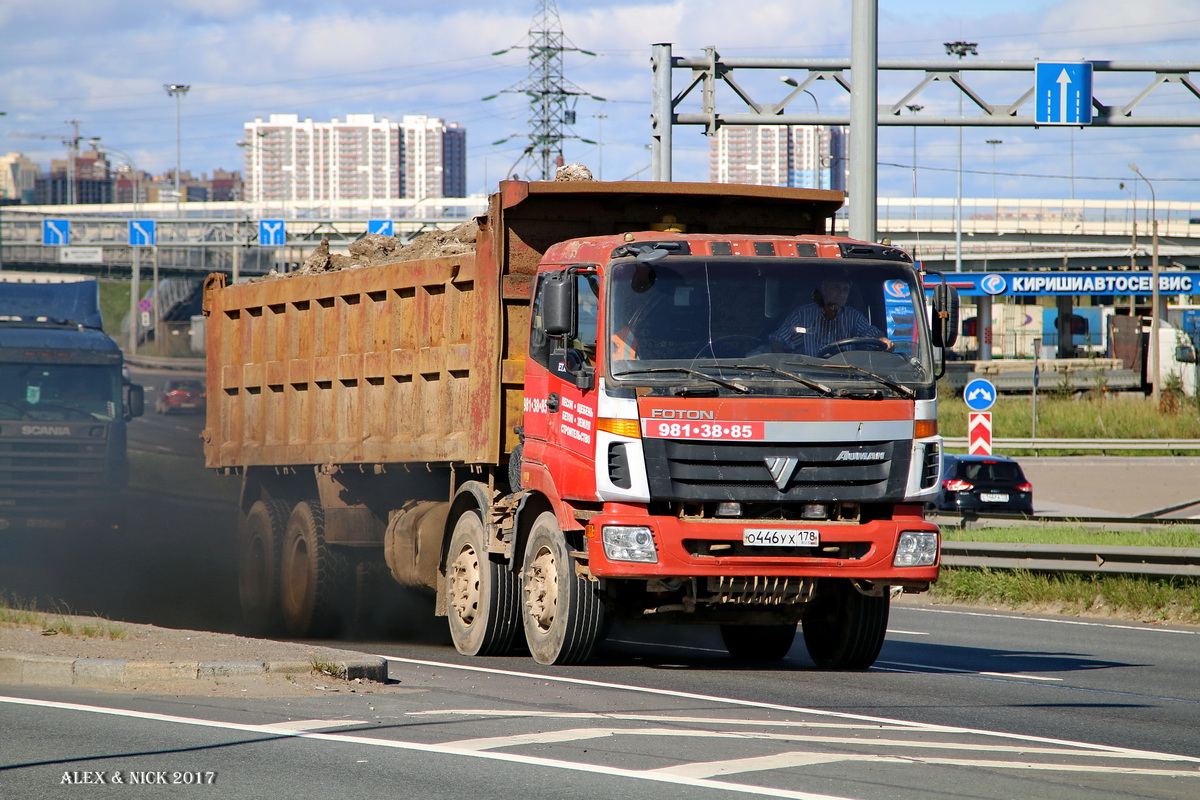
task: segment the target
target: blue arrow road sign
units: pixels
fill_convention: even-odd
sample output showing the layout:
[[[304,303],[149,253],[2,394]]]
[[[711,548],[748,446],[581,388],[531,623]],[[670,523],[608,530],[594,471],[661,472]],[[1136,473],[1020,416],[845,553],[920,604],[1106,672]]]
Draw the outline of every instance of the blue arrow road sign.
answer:
[[[44,219],[42,229],[42,245],[59,246],[66,246],[70,244],[70,221],[66,219]]]
[[[968,408],[973,411],[982,412],[991,408],[996,398],[996,390],[993,384],[987,379],[974,379],[966,384],[963,395]]]
[[[281,219],[264,219],[259,221],[259,246],[283,246],[286,242],[285,221]]]
[[[1037,62],[1035,68],[1035,125],[1086,125],[1092,123],[1092,62],[1057,63],[1053,62]]]
[[[392,220],[369,220],[367,230],[368,233],[386,236],[392,236],[394,228]]]
[[[128,242],[130,246],[152,246],[156,244],[156,224],[155,220],[149,219],[137,219],[129,221]]]

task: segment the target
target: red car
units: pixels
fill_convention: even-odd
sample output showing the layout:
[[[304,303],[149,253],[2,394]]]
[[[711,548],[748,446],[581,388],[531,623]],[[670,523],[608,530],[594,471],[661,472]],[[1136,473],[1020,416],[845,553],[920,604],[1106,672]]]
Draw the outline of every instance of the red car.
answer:
[[[206,393],[204,385],[200,380],[192,379],[171,378],[164,381],[155,400],[155,409],[158,414],[165,414],[175,412],[203,412],[206,407]]]

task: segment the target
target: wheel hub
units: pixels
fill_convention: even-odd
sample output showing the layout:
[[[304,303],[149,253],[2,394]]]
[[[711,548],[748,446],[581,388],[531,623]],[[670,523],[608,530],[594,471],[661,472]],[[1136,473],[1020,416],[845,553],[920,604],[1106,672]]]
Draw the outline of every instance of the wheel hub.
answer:
[[[478,611],[480,593],[479,582],[479,562],[475,551],[468,547],[462,550],[452,564],[451,591],[452,605],[459,619],[466,625],[473,624]]]
[[[547,550],[541,550],[528,566],[528,578],[525,583],[525,600],[530,619],[534,620],[542,630],[548,630],[553,624],[556,614],[558,598],[558,584],[557,567],[553,555]]]

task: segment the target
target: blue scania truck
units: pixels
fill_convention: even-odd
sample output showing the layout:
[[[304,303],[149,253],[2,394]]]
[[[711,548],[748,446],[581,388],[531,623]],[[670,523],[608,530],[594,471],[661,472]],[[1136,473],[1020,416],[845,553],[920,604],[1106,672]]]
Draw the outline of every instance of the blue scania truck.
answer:
[[[73,529],[117,526],[122,518],[122,490],[128,479],[126,423],[144,411],[144,389],[126,380],[123,353],[115,340],[103,332],[97,281],[82,276],[7,272],[0,272],[0,532]]]

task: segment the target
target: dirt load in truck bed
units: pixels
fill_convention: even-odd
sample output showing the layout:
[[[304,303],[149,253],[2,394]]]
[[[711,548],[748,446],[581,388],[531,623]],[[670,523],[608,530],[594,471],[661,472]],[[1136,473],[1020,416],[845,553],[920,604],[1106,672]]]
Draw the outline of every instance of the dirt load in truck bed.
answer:
[[[479,228],[478,222],[472,218],[448,230],[433,230],[418,235],[405,245],[399,237],[368,233],[348,246],[349,255],[330,253],[328,237],[323,237],[322,241],[306,259],[299,270],[289,273],[271,272],[259,280],[265,280],[401,262],[455,256],[474,251]],[[595,180],[589,168],[582,164],[574,163],[558,167],[555,181],[589,181]]]

